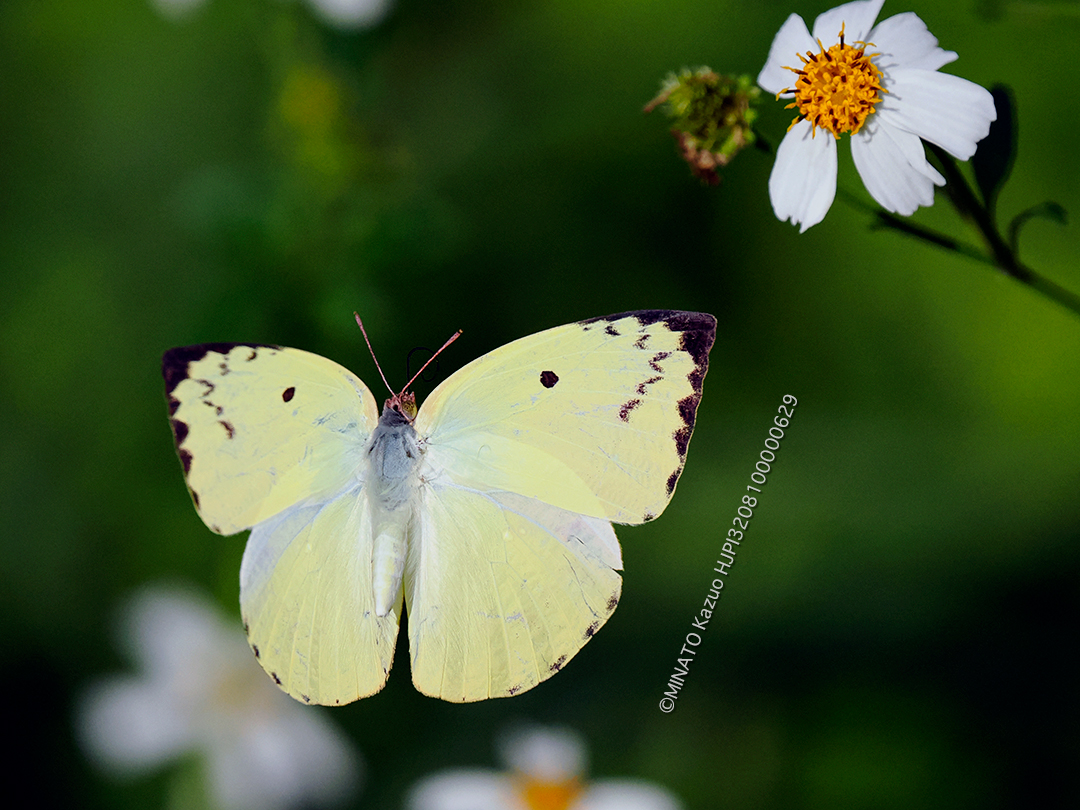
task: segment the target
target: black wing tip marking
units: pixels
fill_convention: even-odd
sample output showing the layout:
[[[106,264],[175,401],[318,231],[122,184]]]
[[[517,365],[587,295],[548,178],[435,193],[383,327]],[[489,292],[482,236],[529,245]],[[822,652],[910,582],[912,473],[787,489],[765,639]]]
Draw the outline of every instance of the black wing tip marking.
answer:
[[[672,496],[676,487],[677,482],[681,474],[683,467],[681,463],[672,473],[669,477],[666,484],[667,497],[670,499]]]
[[[562,667],[567,660],[567,655],[562,655],[558,660],[551,664],[549,668],[549,672],[554,673],[560,671]]]
[[[253,352],[245,359],[252,360],[258,355],[256,350],[264,348],[277,350],[281,347],[271,344],[249,343],[225,343],[207,343],[170,349],[163,354],[162,361],[162,374],[166,384],[166,391],[169,395],[180,382],[188,377],[188,368],[191,363],[201,361],[208,353],[216,353],[226,355],[238,346],[245,346],[251,348]]]
[[[586,319],[578,322],[583,325],[604,322],[612,322],[629,318],[636,318],[641,326],[651,325],[660,322],[665,322],[671,331],[696,331],[715,332],[716,324],[715,317],[707,313],[655,309],[647,310],[628,311]]]
[[[584,633],[584,639],[588,640],[593,637],[598,630],[600,626],[601,622],[597,621],[594,621],[587,627]]]
[[[606,606],[609,614],[614,611],[618,604],[619,600],[619,593],[616,592],[612,594],[608,601]]]

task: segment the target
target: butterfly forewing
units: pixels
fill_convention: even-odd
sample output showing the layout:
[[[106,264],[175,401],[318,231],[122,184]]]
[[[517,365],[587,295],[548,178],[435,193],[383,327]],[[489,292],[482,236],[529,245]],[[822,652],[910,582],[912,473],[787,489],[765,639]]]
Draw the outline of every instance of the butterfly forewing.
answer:
[[[714,316],[701,313],[644,311],[615,315],[558,327],[512,342],[468,364],[439,386],[422,406],[415,424],[433,467],[475,487],[514,491],[569,510],[622,523],[641,523],[657,517],[669,502],[684,462],[716,327]]]
[[[306,498],[340,491],[359,470],[365,444],[378,419],[376,403],[368,388],[346,369],[325,358],[300,350],[248,344],[209,344],[169,350],[162,361],[177,448],[191,494],[201,517],[212,530],[228,535],[253,526]]]

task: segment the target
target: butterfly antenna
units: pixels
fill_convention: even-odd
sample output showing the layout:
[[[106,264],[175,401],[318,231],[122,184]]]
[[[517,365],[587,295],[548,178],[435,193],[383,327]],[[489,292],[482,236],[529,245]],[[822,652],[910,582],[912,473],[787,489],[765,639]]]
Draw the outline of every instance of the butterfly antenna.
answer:
[[[452,335],[424,364],[413,376],[403,388],[402,393],[408,390],[412,384],[435,359],[463,333],[460,329]]]
[[[372,357],[383,381],[392,396],[396,395],[388,382],[380,366],[360,317],[355,311],[354,316],[359,327],[364,337]]]

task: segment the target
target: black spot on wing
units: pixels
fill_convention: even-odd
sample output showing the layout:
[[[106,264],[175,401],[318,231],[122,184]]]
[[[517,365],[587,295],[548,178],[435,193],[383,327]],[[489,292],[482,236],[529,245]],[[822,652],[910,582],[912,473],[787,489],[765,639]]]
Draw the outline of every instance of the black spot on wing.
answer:
[[[546,370],[540,373],[540,382],[544,387],[549,389],[554,387],[559,380],[559,377],[552,371]]]
[[[670,356],[670,352],[657,352],[651,359],[649,363],[650,367],[655,371],[659,373],[663,373],[664,369],[658,364],[662,361]]]
[[[276,672],[271,672],[270,675],[274,681],[278,686],[282,686],[282,681]]]
[[[619,601],[619,597],[618,593],[613,593],[609,599],[606,606],[609,614],[617,607]]]
[[[513,686],[508,689],[508,695],[513,696],[522,690],[522,684],[518,684]]]
[[[674,432],[673,437],[680,460],[685,459],[689,441],[692,434],[692,426],[686,426]]]
[[[557,661],[550,665],[549,672],[554,673],[560,670],[567,659],[567,655],[562,655]]]
[[[197,492],[189,488],[189,491],[196,509],[198,510],[200,502],[199,497]],[[187,457],[190,459],[190,456]]]
[[[282,398],[285,403],[289,402],[293,399],[296,390],[295,387],[290,386],[290,387],[284,390],[282,394]]]
[[[634,342],[634,347],[640,350],[647,350],[647,346],[648,340],[650,336],[649,333],[644,333],[639,336],[638,340]]]
[[[614,326],[609,323],[605,328],[605,333],[613,337],[617,337],[621,335]]]
[[[584,638],[587,640],[591,638],[596,632],[599,628],[601,622],[592,622],[586,629],[584,633]]]
[[[225,420],[219,420],[219,424],[225,429],[228,439],[231,440],[234,438],[235,432],[234,426],[229,422]]]
[[[305,703],[309,704],[311,703],[311,699],[308,695],[301,693],[300,696]]]
[[[166,384],[166,392],[170,394],[180,382],[188,377],[188,368],[191,363],[200,361],[210,353],[216,353],[226,355],[237,346],[246,346],[256,350],[261,348],[276,349],[281,348],[268,344],[246,343],[207,343],[197,345],[174,348],[165,352],[162,358],[162,374]],[[248,360],[254,359],[257,353],[253,350]]]
[[[185,449],[178,447],[177,449],[177,453],[183,468],[186,477],[190,472],[192,457],[191,453]],[[183,426],[185,434],[187,426],[183,423],[175,423]]]
[[[175,444],[178,450],[186,438],[189,432],[189,428],[187,424],[180,419],[170,419],[170,423],[173,432]]]
[[[684,427],[675,432],[674,437],[680,458],[685,458],[688,444],[696,420],[696,411],[701,399],[699,392],[686,397],[678,402],[678,412],[684,423]]]
[[[642,522],[649,522],[653,520],[658,516],[650,512],[645,512],[642,519]],[[670,490],[669,493],[670,496]]]
[[[680,465],[669,477],[667,481],[666,488],[667,494],[670,499],[674,491],[682,470],[682,465]]]
[[[663,376],[654,376],[644,381],[637,386],[636,391],[639,395],[645,395],[647,386],[652,385],[663,380]]]
[[[251,647],[253,651],[256,658],[258,659],[260,656],[260,654],[258,646],[252,643]]]
[[[623,404],[619,412],[619,418],[625,422],[629,422],[629,416],[631,411],[641,404],[641,399],[633,399]]]

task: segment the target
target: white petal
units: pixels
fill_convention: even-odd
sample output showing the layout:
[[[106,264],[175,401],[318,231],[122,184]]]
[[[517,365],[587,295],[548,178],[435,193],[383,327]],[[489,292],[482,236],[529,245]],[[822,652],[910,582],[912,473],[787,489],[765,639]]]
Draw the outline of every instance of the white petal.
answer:
[[[411,789],[405,805],[408,810],[525,810],[518,800],[509,781],[505,777],[489,771],[461,769],[438,773],[424,778]]]
[[[814,39],[822,42],[826,49],[839,41],[839,34],[843,25],[846,43],[866,40],[885,0],[855,0],[832,9],[819,15],[815,20],[812,34]]]
[[[954,75],[924,70],[899,69],[891,71],[889,91],[877,112],[882,122],[905,130],[941,147],[960,160],[967,160],[975,151],[977,142],[987,135],[991,122],[997,118],[992,95],[979,85]]]
[[[775,94],[788,87],[794,86],[797,76],[785,67],[800,67],[801,62],[797,55],[810,51],[816,53],[818,49],[817,45],[810,35],[802,18],[796,14],[791,14],[774,37],[767,60],[757,79],[759,85],[768,92]]]
[[[234,719],[230,733],[213,738],[210,742],[207,758],[212,789],[218,805],[226,810],[283,810],[304,806],[325,806],[337,804],[355,792],[359,781],[360,764],[347,738],[316,708],[302,706],[278,691],[283,701],[272,700],[273,705],[265,707],[263,717],[253,716]]]
[[[172,695],[149,683],[131,678],[113,678],[95,684],[80,698],[76,706],[76,730],[81,746],[88,757],[104,769],[117,774],[138,773],[168,760],[193,746],[193,730],[189,714],[176,704]]]
[[[815,138],[811,136],[811,124],[803,119],[790,129],[778,148],[777,156],[769,181],[770,198],[776,216],[782,221],[789,219],[795,224],[801,224],[801,232],[821,221],[829,209],[835,195],[837,171],[837,151],[834,137],[826,131],[818,131]]]
[[[591,783],[585,794],[572,806],[572,810],[681,810],[681,804],[670,792],[663,788],[643,781],[623,779],[625,780],[601,780]]]
[[[188,15],[196,8],[203,4],[204,0],[152,0],[153,5],[155,5],[164,16],[172,20],[179,20]]]
[[[587,764],[587,754],[580,736],[568,729],[556,728],[532,727],[511,732],[505,736],[500,745],[502,757],[511,769],[540,781],[555,782],[571,779],[585,772]]]
[[[391,0],[312,0],[312,4],[323,18],[332,25],[340,28],[351,29],[372,26],[381,21],[388,10]]]
[[[934,185],[944,185],[945,179],[926,161],[922,143],[916,135],[879,124],[871,133],[866,127],[852,138],[851,147],[856,168],[872,197],[887,210],[905,216],[912,214],[920,206],[933,205]]]
[[[207,691],[208,686],[201,689],[195,684],[205,684],[225,660],[240,660],[249,654],[240,641],[238,628],[231,633],[224,628],[217,612],[205,598],[180,588],[152,585],[144,588],[129,600],[124,609],[123,624],[124,642],[139,665],[153,678],[176,679],[190,685],[193,691]]]
[[[909,68],[929,70],[937,70],[944,65],[957,59],[957,53],[938,48],[938,41],[928,30],[924,22],[914,12],[905,12],[886,19],[873,28],[867,39],[874,44],[867,52],[877,51],[881,54],[873,60],[876,66],[885,72],[898,68]]]

